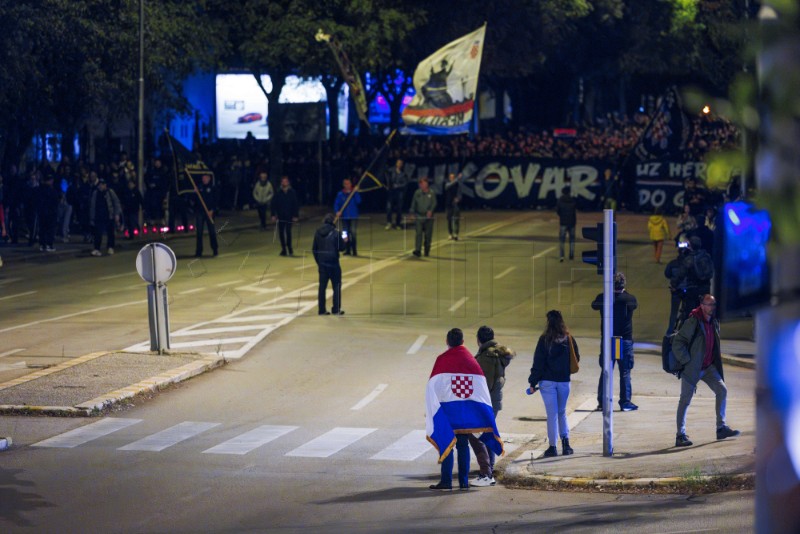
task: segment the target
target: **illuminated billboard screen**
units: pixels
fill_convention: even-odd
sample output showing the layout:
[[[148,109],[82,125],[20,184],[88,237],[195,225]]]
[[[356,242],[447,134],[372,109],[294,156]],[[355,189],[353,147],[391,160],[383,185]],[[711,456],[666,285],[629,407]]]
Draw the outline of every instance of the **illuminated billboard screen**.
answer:
[[[217,138],[229,138],[244,139],[249,131],[258,139],[269,139],[269,130],[267,124],[267,99],[252,74],[218,74],[216,78],[216,100]],[[326,102],[328,97],[319,78],[300,78],[296,76],[287,77],[279,98],[279,103],[303,103]],[[339,97],[339,128],[346,131],[348,114],[347,105],[347,86],[343,84],[342,93]],[[267,91],[272,91],[272,83],[269,76],[263,74],[261,81]]]

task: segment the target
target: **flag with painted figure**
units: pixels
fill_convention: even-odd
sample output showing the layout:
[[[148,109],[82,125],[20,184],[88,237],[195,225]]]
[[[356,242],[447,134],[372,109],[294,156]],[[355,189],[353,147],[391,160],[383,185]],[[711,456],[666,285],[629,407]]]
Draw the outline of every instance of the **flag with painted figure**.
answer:
[[[428,441],[438,450],[440,463],[449,455],[456,442],[455,434],[470,434],[481,433],[480,439],[498,456],[504,453],[503,443],[497,428],[488,388],[484,374],[474,356],[462,345],[449,349],[437,358],[428,382],[426,393],[426,432]]]
[[[403,133],[434,135],[448,135],[468,132],[473,115],[486,27],[485,23],[482,27],[446,45],[422,61],[415,70],[413,81],[416,93],[412,100],[402,113],[402,118],[407,127]]]

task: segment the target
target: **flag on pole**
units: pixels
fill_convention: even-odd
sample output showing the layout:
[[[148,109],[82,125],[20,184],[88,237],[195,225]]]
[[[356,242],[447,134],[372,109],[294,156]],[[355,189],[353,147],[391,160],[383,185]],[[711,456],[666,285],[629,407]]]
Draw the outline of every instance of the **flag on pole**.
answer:
[[[314,38],[319,42],[325,41],[331,50],[338,65],[343,78],[347,84],[352,98],[356,105],[356,110],[360,119],[366,124],[369,125],[367,114],[368,109],[366,100],[366,96],[360,76],[350,61],[341,44],[334,36],[324,33],[320,28]]]
[[[466,434],[481,433],[480,440],[498,456],[504,453],[503,442],[497,429],[489,391],[484,374],[476,360],[465,347],[461,345],[450,349],[438,357],[434,365],[426,390],[426,433],[428,441],[438,450],[440,463],[448,456],[456,442],[455,434]]]
[[[640,161],[645,161],[677,154],[685,150],[691,129],[691,123],[684,113],[679,93],[676,87],[672,86],[666,92],[661,99],[656,112],[646,127],[635,147],[633,152]]]
[[[415,71],[413,79],[416,94],[402,113],[402,117],[407,127],[406,133],[427,134],[452,134],[468,132],[475,105],[477,86],[486,28],[485,23],[482,27],[446,45],[422,61]]]
[[[213,184],[214,178],[214,173],[196,154],[191,151],[165,131],[172,158],[173,182],[173,190],[180,195],[192,193],[196,193],[195,183],[201,180],[201,176],[206,174],[211,175]]]

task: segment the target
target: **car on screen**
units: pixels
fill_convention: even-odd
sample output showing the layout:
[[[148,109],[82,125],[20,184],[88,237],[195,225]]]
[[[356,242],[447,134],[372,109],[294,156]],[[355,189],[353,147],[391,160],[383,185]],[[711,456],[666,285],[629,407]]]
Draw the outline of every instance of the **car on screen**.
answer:
[[[259,113],[248,113],[236,119],[238,123],[247,123],[256,122],[262,120],[263,116]]]

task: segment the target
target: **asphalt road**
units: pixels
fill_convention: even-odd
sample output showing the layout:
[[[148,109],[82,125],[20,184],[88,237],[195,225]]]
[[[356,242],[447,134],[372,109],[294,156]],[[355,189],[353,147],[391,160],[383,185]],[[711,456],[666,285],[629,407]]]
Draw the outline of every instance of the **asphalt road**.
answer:
[[[435,356],[444,350],[444,333],[454,325],[465,329],[468,348],[475,350],[474,332],[482,323],[493,326],[499,339],[518,351],[500,424],[512,450],[544,431],[544,408],[510,389],[524,387],[534,345],[548,309],[561,309],[574,336],[598,337],[599,317],[588,306],[602,285],[593,267],[576,262],[558,263],[555,217],[547,212],[468,212],[462,227],[462,241],[447,241],[444,220],[438,221],[431,258],[411,258],[413,232],[383,231],[381,216],[360,226],[359,258],[343,257],[345,317],[316,316],[316,271],[309,253],[314,224],[303,225],[294,258],[280,258],[273,234],[227,227],[221,231],[221,256],[194,261],[192,240],[169,241],[179,257],[179,271],[170,283],[172,332],[187,332],[172,339],[186,350],[219,351],[234,358],[230,365],[170,390],[145,403],[100,420],[4,418],[3,428],[12,428],[18,448],[0,454],[0,528],[4,531],[69,532],[198,532],[287,531],[376,532],[464,530],[519,532],[548,527],[578,532],[608,532],[631,528],[653,532],[752,531],[753,493],[737,493],[699,497],[551,493],[493,487],[440,495],[427,490],[439,473],[432,450],[424,448],[424,388]],[[105,258],[75,258],[5,267],[0,272],[0,355],[0,381],[24,372],[14,364],[41,365],[94,351],[138,347],[148,339],[144,284],[134,272],[136,245]],[[634,324],[637,341],[660,342],[669,307],[662,267],[651,262],[645,217],[619,217],[620,265],[641,305]],[[570,410],[593,397],[594,379],[573,388]],[[749,324],[731,324],[732,334],[748,336]],[[599,222],[600,214],[584,215],[580,224]],[[576,255],[593,245],[583,242]]]

